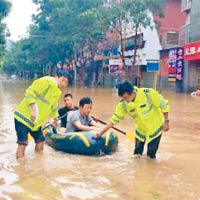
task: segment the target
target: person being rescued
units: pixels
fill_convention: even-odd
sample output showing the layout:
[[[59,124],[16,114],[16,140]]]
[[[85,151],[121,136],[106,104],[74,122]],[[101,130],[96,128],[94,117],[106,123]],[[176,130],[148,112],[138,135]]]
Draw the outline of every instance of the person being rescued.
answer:
[[[200,86],[198,86],[196,91],[191,93],[192,96],[195,96],[200,97]]]
[[[102,126],[100,125],[94,120],[93,119],[90,114],[92,107],[92,100],[88,97],[84,97],[80,100],[79,105],[79,110],[70,112],[67,119],[67,127],[65,128],[60,128],[60,132],[64,133],[82,131],[100,131],[101,128],[102,130]]]
[[[135,155],[142,155],[144,148],[144,144],[146,143],[148,144],[147,151],[147,156],[153,159],[156,157],[156,153],[158,149],[160,141],[163,131],[168,131],[170,127],[169,126],[169,121],[168,117],[169,107],[168,101],[160,94],[155,90],[151,88],[137,88],[136,86],[132,86],[128,81],[120,84],[118,90],[118,94],[122,99],[116,106],[115,111],[110,120],[110,123],[97,133],[97,139],[101,138],[103,134],[115,125],[119,123],[127,114],[132,118],[135,125],[136,131],[135,149],[134,152]]]
[[[67,118],[68,114],[72,111],[74,111],[78,110],[78,107],[74,106],[73,103],[73,99],[72,94],[68,93],[64,95],[63,99],[65,106],[60,108],[58,111],[59,115],[59,117],[61,120],[61,127],[62,127],[66,128],[67,122]]]

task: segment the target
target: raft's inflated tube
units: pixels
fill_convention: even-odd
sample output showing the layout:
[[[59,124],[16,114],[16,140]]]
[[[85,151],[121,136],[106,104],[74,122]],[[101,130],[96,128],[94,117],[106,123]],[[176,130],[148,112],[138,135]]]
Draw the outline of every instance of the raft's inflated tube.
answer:
[[[46,141],[47,144],[57,150],[63,151],[68,153],[86,155],[95,155],[110,154],[116,150],[118,145],[118,138],[113,133],[109,132],[105,133],[102,137],[101,139],[97,140],[94,133],[89,131],[80,131],[82,132],[62,133],[56,133],[49,132],[49,133],[45,135]]]

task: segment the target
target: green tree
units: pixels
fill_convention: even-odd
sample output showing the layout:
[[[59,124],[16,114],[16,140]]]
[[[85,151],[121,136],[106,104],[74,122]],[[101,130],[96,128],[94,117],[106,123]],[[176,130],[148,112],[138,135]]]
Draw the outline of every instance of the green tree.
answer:
[[[123,0],[117,1],[119,0],[113,0],[110,7],[108,7],[109,12],[106,12],[111,14],[107,16],[107,17],[110,22],[110,27],[118,32],[120,41],[121,51],[121,58],[124,65],[125,67],[125,54],[124,56],[125,48],[125,43],[126,39],[125,32],[127,25],[130,26],[131,23],[132,27],[132,31],[135,32],[133,63],[132,70],[134,66],[135,65],[137,52],[138,48],[140,48],[142,44],[142,40],[140,38],[138,42],[138,33],[140,28],[143,27],[147,27],[151,25],[151,19],[149,16],[149,10],[154,14],[156,14],[163,18],[163,11],[165,0]]]
[[[1,65],[2,60],[5,50],[5,30],[6,26],[3,22],[3,19],[8,15],[11,5],[11,3],[9,1],[5,0],[0,0],[0,67]]]
[[[82,64],[83,72],[85,72],[85,63],[90,59],[92,63],[98,47],[98,41],[102,39],[105,31],[108,27],[103,23],[103,17],[104,17],[101,13],[104,8],[104,2],[101,0],[92,1],[94,0],[73,0],[49,1],[39,0],[34,2],[39,6],[41,12],[34,17],[35,26],[30,30],[30,38],[32,38],[32,44],[37,50],[42,57],[39,61],[41,63],[52,68],[58,63],[65,64],[66,59],[71,60],[78,57],[81,57],[83,61]],[[82,76],[85,73],[81,73]],[[41,56],[36,56],[37,58]]]
[[[105,4],[104,0],[33,0],[34,3],[38,5],[39,11],[36,15],[33,16],[33,24],[29,30],[29,38],[21,40],[14,45],[12,50],[8,52],[6,57],[17,70],[29,72],[30,74],[36,71],[42,71],[43,74],[48,74],[54,71],[57,64],[59,63],[63,65],[73,59],[81,58],[81,71],[80,75],[84,77],[80,78],[84,81],[85,73],[88,80],[90,80],[92,75],[92,69],[87,69],[86,65],[90,60],[90,65],[94,65],[94,57],[99,49],[99,42],[106,41],[106,31],[109,30],[114,29],[119,33],[121,44],[122,59],[125,59],[124,53],[125,43],[123,26],[127,23],[132,22],[133,29],[137,31],[140,26],[150,26],[150,19],[148,16],[148,8],[154,11],[159,10],[159,15],[162,13],[160,8],[164,0],[123,0],[120,4],[118,0],[113,0],[112,4],[108,5]],[[9,62],[5,62],[4,69],[8,66]]]
[[[25,46],[27,42],[26,38],[25,40],[21,40],[17,42],[15,42],[10,50],[6,52],[5,57],[5,61],[3,66],[3,70],[10,75],[15,72],[18,72],[18,74],[25,73],[25,70],[28,70],[28,66],[26,64],[27,59],[26,52],[24,50],[24,46]]]

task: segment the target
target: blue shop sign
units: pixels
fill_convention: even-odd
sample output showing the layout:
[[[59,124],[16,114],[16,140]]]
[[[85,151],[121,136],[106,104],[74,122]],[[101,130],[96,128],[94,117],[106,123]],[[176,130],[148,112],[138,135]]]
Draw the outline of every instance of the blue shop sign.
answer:
[[[147,72],[155,72],[159,71],[159,63],[157,62],[148,62],[147,65]]]

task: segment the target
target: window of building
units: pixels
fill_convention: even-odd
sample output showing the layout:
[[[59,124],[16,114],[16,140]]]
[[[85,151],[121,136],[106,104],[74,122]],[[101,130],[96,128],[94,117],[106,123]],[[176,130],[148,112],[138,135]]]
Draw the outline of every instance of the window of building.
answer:
[[[191,9],[191,0],[182,0],[181,9],[182,11],[186,11]]]
[[[163,39],[161,34],[159,35],[160,43],[164,42],[163,41]]]
[[[171,44],[174,45],[178,44],[179,37],[179,33],[175,32],[167,32],[167,44]]]

